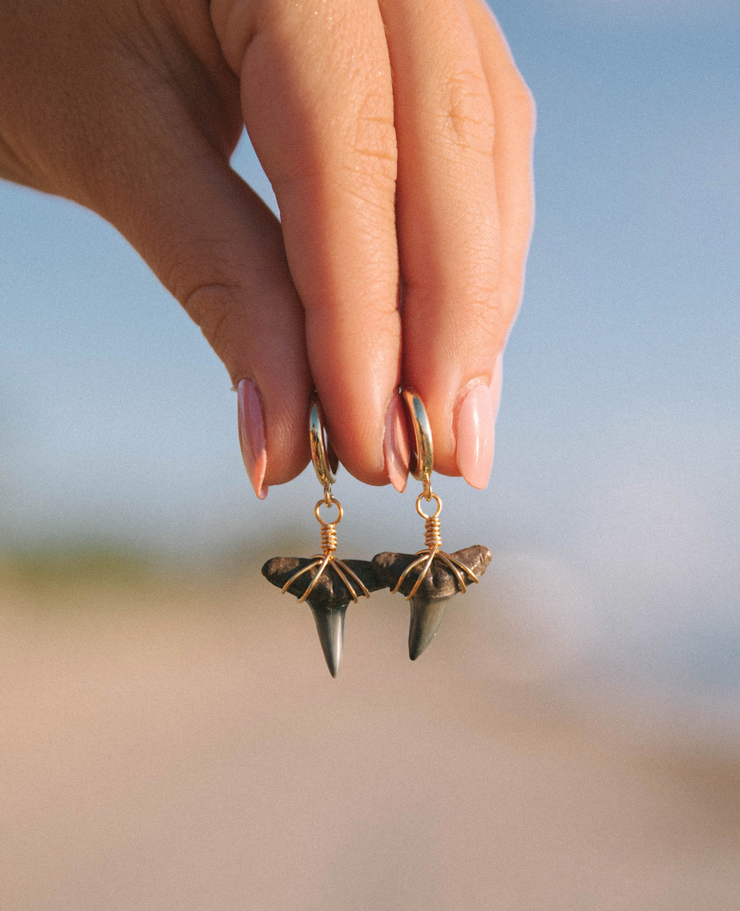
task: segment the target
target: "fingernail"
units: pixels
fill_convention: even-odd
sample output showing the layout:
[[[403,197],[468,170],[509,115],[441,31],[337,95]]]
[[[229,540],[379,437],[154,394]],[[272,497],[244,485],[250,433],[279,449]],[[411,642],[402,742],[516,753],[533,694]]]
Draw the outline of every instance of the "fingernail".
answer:
[[[479,384],[469,391],[463,401],[459,411],[457,431],[457,465],[463,477],[470,486],[483,490],[487,485],[490,475],[493,461],[495,436],[493,399],[488,384]]]
[[[386,472],[394,488],[399,492],[404,492],[406,488],[410,457],[410,452],[403,406],[400,396],[395,395],[387,412],[383,445]]]
[[[492,401],[493,414],[495,423],[497,419],[500,406],[502,391],[503,352],[498,355],[495,363],[490,386]]]
[[[238,416],[239,438],[244,465],[255,493],[261,500],[267,497],[268,487],[263,484],[267,462],[265,425],[261,398],[256,386],[251,380],[242,379],[237,386],[238,400]]]

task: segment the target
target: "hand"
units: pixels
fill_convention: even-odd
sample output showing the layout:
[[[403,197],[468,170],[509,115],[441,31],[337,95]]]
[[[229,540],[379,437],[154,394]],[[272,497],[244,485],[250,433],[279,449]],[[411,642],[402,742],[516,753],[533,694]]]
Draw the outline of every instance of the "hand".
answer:
[[[199,325],[240,390],[240,417],[245,462],[258,495],[298,474],[308,461],[306,406],[314,384],[319,393],[334,447],[348,470],[367,484],[405,483],[397,388],[400,382],[417,388],[427,406],[434,436],[436,469],[485,487],[493,453],[493,424],[500,382],[500,355],[518,306],[532,217],[531,149],[534,106],[496,23],[480,0],[211,0],[102,0],[4,0],[0,11],[0,176],[77,201],[102,215],[123,233]],[[244,123],[277,197],[281,224],[228,164]]]

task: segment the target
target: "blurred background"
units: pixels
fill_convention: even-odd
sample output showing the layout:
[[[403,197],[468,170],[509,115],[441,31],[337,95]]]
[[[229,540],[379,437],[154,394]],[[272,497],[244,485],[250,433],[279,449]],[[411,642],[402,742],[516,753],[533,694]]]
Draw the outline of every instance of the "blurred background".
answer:
[[[236,434],[236,400],[225,372],[196,329],[115,231],[87,210],[5,183],[0,188],[0,888],[7,911],[178,909],[595,909],[734,909],[740,885],[740,403],[737,353],[740,348],[740,11],[733,0],[499,0],[493,5],[540,109],[536,161],[538,211],[522,311],[507,350],[493,479],[485,493],[469,491],[459,479],[440,478],[446,547],[489,543],[495,558],[480,588],[452,604],[433,646],[413,665],[406,656],[407,608],[385,593],[348,612],[345,657],[337,682],[326,671],[308,609],[280,597],[258,574],[265,557],[316,550],[313,473],[255,500],[241,465]],[[346,509],[340,545],[348,557],[421,546],[422,530],[409,493],[363,488],[344,472],[335,488]],[[248,142],[242,141],[233,164],[268,201],[275,202]]]

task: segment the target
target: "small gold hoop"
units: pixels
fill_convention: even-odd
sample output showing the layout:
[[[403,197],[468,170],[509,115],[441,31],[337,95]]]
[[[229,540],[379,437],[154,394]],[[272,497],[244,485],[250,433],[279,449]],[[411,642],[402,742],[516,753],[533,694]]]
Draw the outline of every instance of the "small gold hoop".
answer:
[[[426,520],[438,517],[442,509],[442,502],[440,497],[434,492],[427,498],[423,492],[416,498],[416,509],[419,515]],[[434,500],[436,503],[436,509],[432,515],[427,515],[422,508],[422,503],[423,499],[429,501]]]
[[[320,522],[322,526],[335,525],[339,524],[343,517],[343,509],[340,502],[333,496],[329,496],[329,504],[327,504],[324,498],[320,499],[316,504],[314,512],[316,519]],[[331,505],[336,506],[338,512],[337,517],[334,521],[329,522],[322,517],[320,513],[320,508],[325,505]]]
[[[414,436],[414,449],[411,468],[412,475],[417,480],[429,479],[432,475],[434,459],[433,450],[432,434],[426,410],[421,397],[412,389],[404,389],[402,395],[403,399],[407,407]]]
[[[314,398],[311,403],[309,418],[309,436],[312,462],[317,477],[321,484],[326,488],[330,487],[336,481],[336,472],[338,468],[338,460],[328,441],[321,407],[318,399]]]

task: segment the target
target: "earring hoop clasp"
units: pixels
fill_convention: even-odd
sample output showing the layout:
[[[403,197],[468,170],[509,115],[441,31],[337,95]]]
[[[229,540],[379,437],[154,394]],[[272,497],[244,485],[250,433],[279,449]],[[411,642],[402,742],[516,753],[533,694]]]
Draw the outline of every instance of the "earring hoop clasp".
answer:
[[[431,428],[426,410],[423,401],[417,392],[411,388],[403,389],[402,397],[407,408],[413,433],[414,441],[412,464],[410,470],[413,477],[417,480],[428,482],[431,478],[434,464],[433,442]]]
[[[324,423],[322,410],[318,399],[314,397],[311,403],[309,417],[309,437],[312,462],[314,470],[319,481],[325,489],[331,488],[336,479],[336,473],[338,469],[338,460],[328,440]]]

